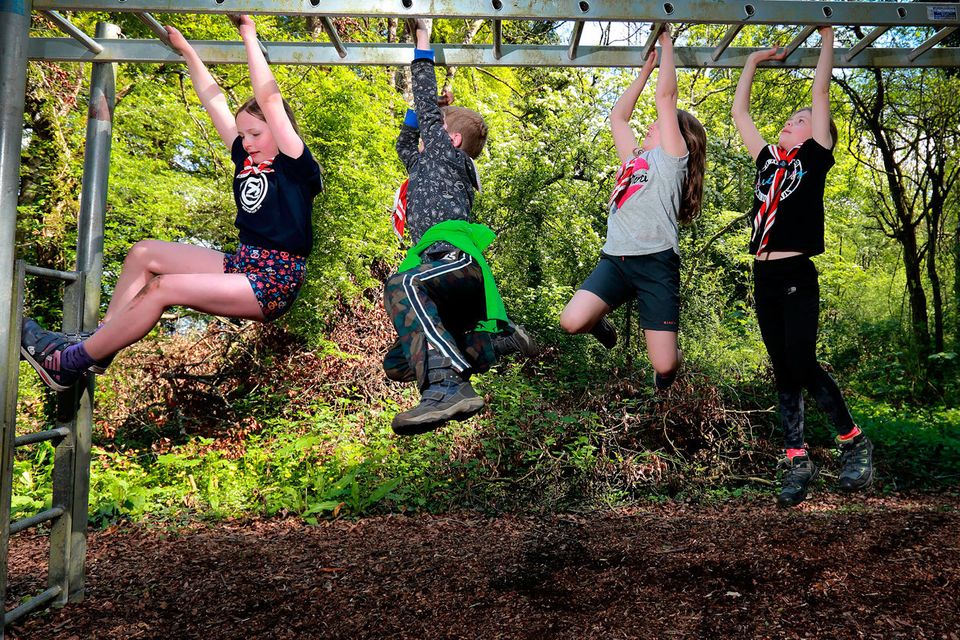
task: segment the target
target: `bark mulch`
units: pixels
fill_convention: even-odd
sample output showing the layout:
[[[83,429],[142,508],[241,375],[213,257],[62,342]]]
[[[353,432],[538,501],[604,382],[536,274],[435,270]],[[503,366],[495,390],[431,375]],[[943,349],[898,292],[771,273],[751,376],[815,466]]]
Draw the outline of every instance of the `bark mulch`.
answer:
[[[138,524],[90,532],[85,601],[34,615],[8,629],[8,637],[25,639],[164,638],[216,640],[242,638],[690,638],[925,638],[960,640],[960,496],[847,497],[819,494],[795,511],[779,511],[767,501],[740,501],[706,506],[674,503],[599,514],[488,517],[470,512],[439,516],[387,516],[309,526],[293,519],[198,524],[172,530]],[[10,593],[37,593],[44,587],[46,537],[17,536],[11,542]]]

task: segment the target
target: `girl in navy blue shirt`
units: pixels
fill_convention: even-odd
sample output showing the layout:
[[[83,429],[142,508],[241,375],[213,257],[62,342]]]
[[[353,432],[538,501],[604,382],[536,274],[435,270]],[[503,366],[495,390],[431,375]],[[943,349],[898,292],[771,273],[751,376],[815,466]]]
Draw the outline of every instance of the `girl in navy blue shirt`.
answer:
[[[24,322],[21,351],[51,388],[63,390],[75,383],[87,370],[102,372],[118,351],[138,341],[154,327],[169,306],[184,306],[215,315],[262,321],[274,320],[290,308],[304,280],[306,259],[312,249],[312,200],[323,189],[319,167],[300,137],[293,114],[281,94],[258,43],[254,22],[246,15],[235,19],[245,47],[254,97],[232,114],[222,91],[190,44],[175,27],[166,27],[172,46],[185,58],[195,90],[225,145],[230,149],[235,166],[234,186],[240,247],[233,255],[194,245],[154,240],[140,241],[129,251],[101,327],[84,342],[72,344],[63,335],[45,331],[31,319]]]

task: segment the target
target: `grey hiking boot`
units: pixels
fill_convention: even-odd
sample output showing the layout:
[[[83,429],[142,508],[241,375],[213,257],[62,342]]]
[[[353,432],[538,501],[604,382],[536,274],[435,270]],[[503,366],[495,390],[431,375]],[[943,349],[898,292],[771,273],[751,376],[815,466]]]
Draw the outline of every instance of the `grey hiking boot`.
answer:
[[[799,504],[806,499],[808,486],[817,476],[818,470],[816,466],[810,459],[808,455],[801,455],[788,459],[784,459],[780,464],[786,468],[782,481],[781,491],[777,499],[778,505],[782,507],[791,507]]]
[[[465,420],[482,410],[485,405],[483,398],[479,397],[469,383],[465,380],[452,368],[430,371],[431,384],[423,391],[420,405],[396,415],[392,422],[392,430],[399,435],[413,435],[427,432],[438,428],[450,420]],[[433,382],[436,377],[439,381]]]
[[[617,334],[616,330],[610,321],[604,315],[589,332],[607,349],[611,349],[617,344]]]
[[[20,351],[22,356],[37,372],[45,384],[56,391],[66,391],[82,378],[84,371],[77,371],[60,368],[58,355],[74,343],[63,334],[43,329],[37,322],[30,318],[25,318],[22,325],[21,344]]]
[[[848,442],[840,443],[841,461],[841,471],[838,478],[840,490],[851,492],[862,490],[872,483],[874,475],[873,471],[872,456],[873,447],[872,442],[862,433]]]
[[[525,357],[532,357],[538,355],[540,351],[539,346],[536,341],[521,325],[510,325],[509,329],[494,340],[493,345],[495,354],[499,357],[510,354],[517,353]]]

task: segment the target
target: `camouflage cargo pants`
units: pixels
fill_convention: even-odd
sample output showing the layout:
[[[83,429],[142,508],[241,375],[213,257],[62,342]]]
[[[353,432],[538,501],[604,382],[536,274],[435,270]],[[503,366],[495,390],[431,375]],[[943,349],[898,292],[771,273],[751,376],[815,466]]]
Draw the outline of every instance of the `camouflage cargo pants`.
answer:
[[[452,251],[439,259],[426,260],[417,268],[392,275],[385,284],[385,307],[394,324],[398,337],[384,358],[383,365],[388,378],[400,381],[417,381],[421,390],[427,386],[427,346],[436,350],[443,363],[466,376],[485,371],[497,360],[493,348],[493,340],[496,334],[474,331],[475,326],[485,316],[485,299],[482,271],[470,255],[457,251]]]

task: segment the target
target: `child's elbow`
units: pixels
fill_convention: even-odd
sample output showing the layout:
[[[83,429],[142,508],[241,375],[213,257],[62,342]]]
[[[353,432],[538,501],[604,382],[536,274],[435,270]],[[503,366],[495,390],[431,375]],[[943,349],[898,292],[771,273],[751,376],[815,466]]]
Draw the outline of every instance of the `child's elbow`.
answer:
[[[655,99],[658,105],[663,104],[676,106],[678,98],[678,92],[676,88],[670,88],[668,89],[658,90],[655,95]]]

